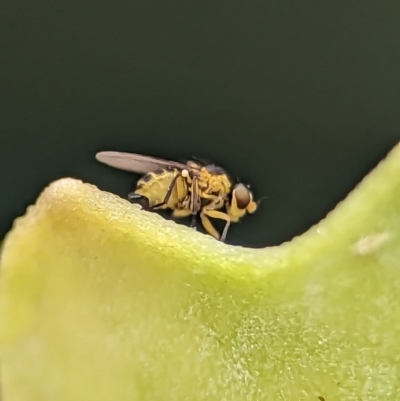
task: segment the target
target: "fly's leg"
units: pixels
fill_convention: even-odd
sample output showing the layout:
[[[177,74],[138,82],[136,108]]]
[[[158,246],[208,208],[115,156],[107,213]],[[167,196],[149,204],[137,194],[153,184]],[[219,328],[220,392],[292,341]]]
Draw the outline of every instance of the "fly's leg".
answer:
[[[197,216],[196,214],[192,214],[192,217],[190,227],[194,229],[195,230],[197,230]]]
[[[196,216],[199,211],[201,206],[200,204],[199,193],[198,178],[199,177],[195,176],[192,178],[191,187],[190,208],[192,215]]]
[[[208,233],[216,239],[218,240],[220,239],[220,235],[213,225],[212,224],[208,217],[203,213],[201,213],[200,216],[201,221],[203,226]]]
[[[193,213],[193,200],[194,196],[191,196],[188,192],[188,184],[190,184],[192,189],[195,188],[194,183],[198,181],[194,179],[193,180],[188,177],[183,177],[186,178],[182,181],[182,185],[177,185],[177,199],[181,199],[184,197],[179,206],[183,209],[175,209],[173,212],[173,217],[186,217],[192,215],[190,227],[196,229],[197,224],[196,217],[197,213]]]
[[[224,203],[224,199],[221,197],[215,197],[213,196],[209,198],[213,199],[210,204],[203,208],[200,214],[201,221],[206,231],[211,235],[218,240],[221,238],[222,241],[224,241],[226,236],[227,228],[225,227],[223,234],[223,239],[218,232],[212,224],[209,218],[210,217],[223,219],[228,221],[230,218],[227,214],[214,210],[222,207]]]
[[[225,242],[226,237],[228,229],[230,225],[230,221],[228,220],[225,225],[223,232],[220,239],[221,242]]]
[[[168,188],[168,190],[165,196],[163,201],[157,204],[151,206],[151,209],[154,209],[159,208],[167,204],[171,196],[175,186],[178,178],[179,178],[179,175],[178,175],[176,176],[175,176]]]
[[[186,217],[191,215],[192,217],[190,227],[194,229],[195,230],[197,230],[197,218],[196,220],[197,215],[193,215],[190,210],[191,209],[177,209],[173,211],[172,216],[175,218],[181,218]]]
[[[173,217],[180,218],[186,217],[190,215],[191,215],[191,211],[188,209],[175,209],[172,213]]]
[[[213,236],[223,242],[225,241],[228,229],[230,225],[231,221],[231,219],[229,215],[225,213],[215,210],[207,210],[207,209],[202,212],[201,216],[202,222],[207,231]],[[225,220],[226,222],[222,235],[220,237],[217,231],[212,225],[208,217]]]

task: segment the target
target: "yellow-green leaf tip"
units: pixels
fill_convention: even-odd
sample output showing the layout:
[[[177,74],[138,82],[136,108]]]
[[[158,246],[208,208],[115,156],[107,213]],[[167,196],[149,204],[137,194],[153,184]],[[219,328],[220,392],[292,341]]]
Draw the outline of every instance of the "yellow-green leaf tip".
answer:
[[[317,400],[319,396],[329,400],[395,400],[399,398],[400,267],[400,149],[398,145],[328,217],[299,237],[281,246],[256,250],[229,246],[191,229],[146,212],[122,199],[76,180],[64,179],[51,184],[24,216],[18,219],[5,241],[1,261],[1,337],[3,395],[4,401],[173,400]]]

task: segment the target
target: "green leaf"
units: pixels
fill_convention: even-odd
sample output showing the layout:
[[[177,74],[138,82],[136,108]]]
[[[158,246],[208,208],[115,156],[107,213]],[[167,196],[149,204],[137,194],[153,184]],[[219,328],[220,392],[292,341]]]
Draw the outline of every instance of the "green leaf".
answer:
[[[145,401],[208,400],[319,400],[394,400],[400,398],[400,319],[400,149],[398,145],[385,160],[324,220],[299,237],[278,247],[255,249],[228,246],[188,228],[144,211],[122,199],[76,180],[64,179],[51,184],[23,217],[18,219],[5,241],[1,264],[1,342],[4,400]]]

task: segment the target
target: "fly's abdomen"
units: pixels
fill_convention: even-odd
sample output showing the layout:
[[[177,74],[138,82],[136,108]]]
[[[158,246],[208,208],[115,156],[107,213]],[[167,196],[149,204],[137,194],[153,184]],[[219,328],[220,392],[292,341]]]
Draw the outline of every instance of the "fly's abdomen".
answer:
[[[173,168],[171,169],[163,169],[148,173],[139,180],[137,184],[136,194],[146,197],[148,200],[150,207],[165,201],[170,190],[170,194],[165,205],[160,208],[169,208],[174,209],[179,202],[182,195],[182,184],[186,184],[178,169]]]

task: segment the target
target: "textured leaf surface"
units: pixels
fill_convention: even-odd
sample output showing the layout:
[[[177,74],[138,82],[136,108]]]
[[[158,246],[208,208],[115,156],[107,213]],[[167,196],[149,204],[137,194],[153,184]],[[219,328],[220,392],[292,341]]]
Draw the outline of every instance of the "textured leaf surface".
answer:
[[[400,400],[400,147],[396,149],[324,220],[301,236],[278,247],[254,250],[224,245],[209,237],[140,209],[117,197],[76,180],[64,179],[51,184],[23,217],[18,219],[5,242],[1,263],[1,335],[4,401],[67,400],[81,401],[256,400],[318,400],[319,395],[328,400]]]

